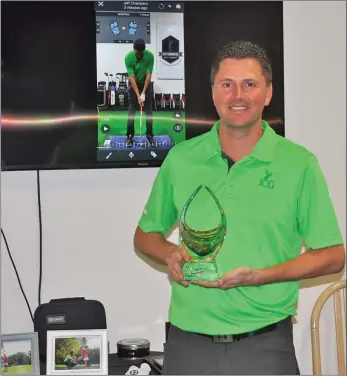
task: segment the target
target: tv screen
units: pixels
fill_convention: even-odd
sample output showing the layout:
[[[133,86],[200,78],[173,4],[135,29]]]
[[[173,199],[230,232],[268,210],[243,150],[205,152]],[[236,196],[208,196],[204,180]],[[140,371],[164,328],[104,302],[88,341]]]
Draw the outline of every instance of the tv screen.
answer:
[[[218,118],[213,106],[209,76],[213,56],[222,45],[236,39],[247,39],[258,43],[268,51],[273,65],[274,93],[271,105],[265,109],[265,117],[279,134],[284,135],[282,10],[282,2],[160,2],[152,1],[26,2],[2,2],[2,39],[1,123],[2,131],[2,170],[69,169],[88,168],[159,167],[170,150],[178,143],[208,131]],[[135,57],[133,50],[134,41],[145,42],[145,59],[152,59],[153,69],[142,107],[138,106],[138,99],[132,88],[129,72]],[[144,82],[138,82],[140,91]]]

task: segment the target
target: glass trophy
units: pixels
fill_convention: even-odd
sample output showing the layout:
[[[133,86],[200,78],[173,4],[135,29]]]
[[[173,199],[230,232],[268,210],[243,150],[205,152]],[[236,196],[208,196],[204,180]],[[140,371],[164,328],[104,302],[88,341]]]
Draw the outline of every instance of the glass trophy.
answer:
[[[215,259],[219,251],[223,244],[226,234],[226,217],[223,209],[214,193],[206,186],[200,185],[189,198],[183,208],[179,222],[179,234],[181,243],[187,251],[190,256],[191,260],[183,264],[182,269],[184,280],[209,281],[216,281],[220,279],[221,275],[220,268]],[[212,198],[219,212],[214,228],[208,230],[194,229],[187,225],[186,216],[189,209],[193,201],[202,189],[205,189]],[[208,208],[206,212],[198,213],[205,219],[211,217]],[[199,212],[204,209],[204,203],[202,202]]]

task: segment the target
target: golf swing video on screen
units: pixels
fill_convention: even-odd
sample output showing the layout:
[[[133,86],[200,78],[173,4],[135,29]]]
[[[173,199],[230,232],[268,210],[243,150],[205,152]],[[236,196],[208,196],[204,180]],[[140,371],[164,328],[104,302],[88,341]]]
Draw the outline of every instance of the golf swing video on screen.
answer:
[[[186,140],[185,107],[184,42],[183,21],[183,4],[171,4],[159,2],[127,2],[111,1],[95,4],[97,55],[97,76],[98,144],[97,153],[99,161],[109,162],[129,160],[146,161],[157,158],[162,161],[175,144]]]

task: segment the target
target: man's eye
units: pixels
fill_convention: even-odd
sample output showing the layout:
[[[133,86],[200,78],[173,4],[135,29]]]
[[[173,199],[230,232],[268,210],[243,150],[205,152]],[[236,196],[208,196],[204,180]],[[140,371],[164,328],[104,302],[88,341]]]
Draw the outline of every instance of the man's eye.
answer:
[[[246,85],[248,87],[255,87],[256,86],[255,83],[251,82],[247,82]]]
[[[231,87],[231,84],[229,83],[223,83],[222,86],[226,88]]]

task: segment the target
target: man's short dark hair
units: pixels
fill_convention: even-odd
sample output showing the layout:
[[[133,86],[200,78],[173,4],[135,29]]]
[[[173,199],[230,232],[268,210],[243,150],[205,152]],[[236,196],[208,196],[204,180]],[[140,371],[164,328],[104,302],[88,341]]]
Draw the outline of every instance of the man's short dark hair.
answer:
[[[145,49],[145,43],[143,39],[138,39],[134,41],[133,47],[136,51],[143,52]]]
[[[210,81],[211,79],[211,85],[213,85],[215,78],[220,66],[220,64],[223,60],[228,58],[239,59],[255,59],[260,63],[267,85],[272,82],[272,72],[271,63],[269,58],[266,52],[263,48],[252,42],[248,41],[238,40],[240,41],[235,41],[224,46],[218,51],[212,63]]]

